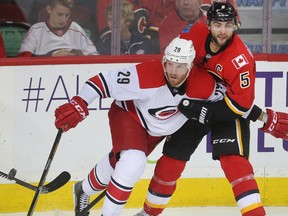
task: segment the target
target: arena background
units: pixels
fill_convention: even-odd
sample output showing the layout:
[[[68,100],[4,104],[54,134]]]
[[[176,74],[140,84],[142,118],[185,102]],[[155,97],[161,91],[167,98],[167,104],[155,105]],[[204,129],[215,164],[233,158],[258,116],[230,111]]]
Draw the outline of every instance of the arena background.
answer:
[[[13,58],[0,60],[0,171],[8,173],[12,167],[18,170],[16,177],[37,185],[40,178],[57,132],[54,126],[54,111],[56,107],[68,101],[73,95],[77,94],[86,79],[102,71],[151,60],[160,61],[162,57],[158,55],[144,56],[92,57],[66,57],[54,59],[48,58],[21,59]],[[69,171],[72,177],[68,184],[51,194],[40,195],[36,211],[47,211],[55,209],[72,210],[73,206],[71,187],[74,182],[85,177],[90,170],[111,148],[111,143],[107,115],[111,99],[96,101],[90,107],[90,116],[71,131],[64,133],[53,161],[47,179],[48,183],[64,170]],[[177,191],[170,202],[168,207],[197,206],[234,206],[235,202],[233,198],[231,189],[220,168],[219,162],[211,159],[210,147],[205,138],[190,161],[178,185]],[[254,167],[257,180],[260,188],[263,201],[266,206],[288,206],[287,196],[288,170],[287,164],[288,148],[288,142],[273,137],[258,130],[262,125],[258,123],[251,123],[251,155],[250,159]],[[255,55],[257,65],[256,98],[255,103],[262,108],[272,108],[278,111],[287,112],[288,100],[288,55]],[[0,177],[0,212],[25,212],[29,208],[34,192]],[[126,207],[140,208],[145,198],[149,180],[153,172],[155,162],[161,154],[161,145],[150,157],[145,172],[139,182],[137,183]]]

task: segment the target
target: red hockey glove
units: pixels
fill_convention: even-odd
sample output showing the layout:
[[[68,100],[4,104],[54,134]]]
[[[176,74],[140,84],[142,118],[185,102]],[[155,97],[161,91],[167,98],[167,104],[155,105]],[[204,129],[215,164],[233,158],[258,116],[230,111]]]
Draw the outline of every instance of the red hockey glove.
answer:
[[[269,133],[273,136],[277,138],[288,139],[288,114],[286,113],[280,112],[276,112],[270,109],[267,109],[266,111],[268,115],[268,117],[267,121],[264,125],[262,129],[264,132]]]
[[[74,96],[69,103],[62,105],[55,110],[55,124],[56,128],[61,129],[66,132],[67,131],[72,128],[76,127],[78,123],[79,123],[89,115],[87,105],[82,98],[78,96]]]

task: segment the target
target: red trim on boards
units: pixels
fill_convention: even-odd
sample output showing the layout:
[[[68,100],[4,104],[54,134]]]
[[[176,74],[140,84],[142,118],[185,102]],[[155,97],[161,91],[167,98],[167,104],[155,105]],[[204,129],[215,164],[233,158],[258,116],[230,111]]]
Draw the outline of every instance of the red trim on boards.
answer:
[[[0,58],[0,66],[9,66],[32,65],[47,65],[68,64],[81,64],[110,63],[135,63],[148,61],[155,60],[159,61],[162,59],[162,55],[121,55],[119,56],[86,56],[64,57],[29,57],[7,58]],[[256,61],[272,61],[283,62],[288,61],[288,54],[254,54]]]

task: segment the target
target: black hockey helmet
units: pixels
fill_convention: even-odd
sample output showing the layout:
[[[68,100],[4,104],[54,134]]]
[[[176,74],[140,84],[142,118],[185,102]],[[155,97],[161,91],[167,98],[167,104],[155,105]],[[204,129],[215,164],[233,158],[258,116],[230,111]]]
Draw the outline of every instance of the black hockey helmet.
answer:
[[[214,1],[207,13],[207,24],[210,25],[210,23],[212,20],[225,22],[226,21],[230,21],[234,20],[236,27],[237,25],[237,13],[233,6],[230,3],[226,2],[220,2]]]

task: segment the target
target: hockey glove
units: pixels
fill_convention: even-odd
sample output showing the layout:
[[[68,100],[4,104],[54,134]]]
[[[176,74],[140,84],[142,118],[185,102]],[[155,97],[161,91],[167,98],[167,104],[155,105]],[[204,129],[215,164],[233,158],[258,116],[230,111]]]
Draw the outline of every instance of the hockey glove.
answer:
[[[79,123],[89,115],[89,114],[86,102],[80,97],[78,96],[74,96],[69,103],[62,105],[55,110],[55,124],[56,128],[61,129],[66,132],[67,131],[72,128],[76,127],[78,123]]]
[[[188,99],[182,99],[178,107],[181,113],[187,117],[189,119],[197,120],[198,121],[203,124],[211,123],[210,122],[212,114],[210,110],[210,102],[206,102]]]
[[[261,129],[266,133],[270,133],[273,136],[277,138],[288,139],[288,114],[286,113],[280,112],[276,112],[270,109],[266,109],[266,110],[268,117],[267,121]]]

